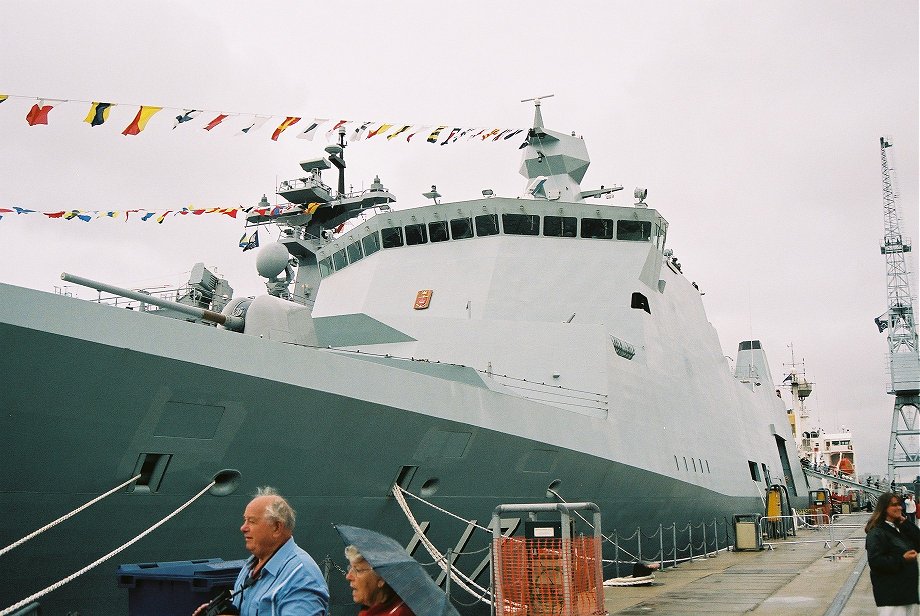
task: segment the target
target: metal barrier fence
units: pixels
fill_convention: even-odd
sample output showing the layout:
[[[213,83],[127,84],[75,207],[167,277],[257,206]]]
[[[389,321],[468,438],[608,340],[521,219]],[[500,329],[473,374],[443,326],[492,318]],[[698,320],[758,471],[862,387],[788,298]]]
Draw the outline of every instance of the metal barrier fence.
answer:
[[[864,528],[864,524],[844,524],[840,523],[841,518],[862,517],[864,520],[867,514],[863,513],[839,514],[829,517],[823,513],[816,514],[798,514],[790,516],[774,516],[760,518],[758,531],[763,536],[765,523],[789,522],[796,528],[804,528],[819,531],[827,528],[828,536],[824,538],[814,539],[798,539],[790,541],[783,541],[782,545],[789,545],[813,543],[824,543],[825,547],[831,548],[840,545],[845,549],[847,545],[845,536],[835,537],[835,531],[839,532],[842,529]],[[764,546],[772,551],[778,544],[770,542],[764,542]],[[813,520],[813,524],[808,521]]]
[[[492,516],[493,542],[493,613],[497,616],[522,615],[585,616],[598,616],[605,613],[601,561],[601,515],[596,503],[583,503],[533,504],[509,504],[496,507]],[[530,538],[508,537],[501,533],[501,514],[510,512],[531,513],[541,512],[559,512],[559,536],[548,526],[549,534],[535,532]],[[571,531],[571,513],[581,509],[592,511],[594,537],[573,537]]]

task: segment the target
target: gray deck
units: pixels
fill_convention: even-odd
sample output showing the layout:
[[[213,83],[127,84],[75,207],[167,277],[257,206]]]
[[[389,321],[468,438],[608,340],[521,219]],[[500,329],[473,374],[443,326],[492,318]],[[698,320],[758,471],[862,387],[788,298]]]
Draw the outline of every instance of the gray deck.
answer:
[[[695,560],[656,574],[655,584],[647,587],[607,587],[605,606],[609,613],[622,615],[755,614],[775,616],[813,614],[852,616],[876,614],[865,556],[863,526],[869,514],[845,517],[841,524],[858,528],[834,528],[832,537],[845,540],[843,544],[823,542],[831,537],[831,530],[800,530],[797,537],[773,542],[775,549],[756,552],[722,552],[713,557]],[[850,595],[847,591],[855,580],[855,587]],[[818,541],[814,543],[796,543],[804,540]],[[845,555],[833,558],[843,551]]]

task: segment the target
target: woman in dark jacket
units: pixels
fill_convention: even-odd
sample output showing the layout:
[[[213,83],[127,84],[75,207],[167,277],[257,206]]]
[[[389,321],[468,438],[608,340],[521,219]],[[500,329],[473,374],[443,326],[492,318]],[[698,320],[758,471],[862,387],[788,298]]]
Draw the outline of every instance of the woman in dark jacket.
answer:
[[[918,550],[920,546],[920,530],[916,525],[908,523],[903,514],[901,498],[896,494],[889,492],[878,497],[877,506],[866,526],[866,548],[874,597],[880,614],[893,614],[915,615],[920,598],[918,594]]]

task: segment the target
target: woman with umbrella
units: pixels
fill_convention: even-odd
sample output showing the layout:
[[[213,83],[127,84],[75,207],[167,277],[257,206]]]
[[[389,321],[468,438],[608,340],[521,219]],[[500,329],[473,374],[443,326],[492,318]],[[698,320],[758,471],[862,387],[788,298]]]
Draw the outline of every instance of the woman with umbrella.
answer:
[[[346,545],[345,554],[350,564],[346,578],[350,584],[354,601],[365,606],[358,616],[459,616],[446,594],[440,589],[417,561],[395,540],[370,530],[337,524],[336,528]]]
[[[374,570],[354,545],[348,545],[345,550],[345,554],[349,561],[350,565],[346,578],[349,582],[352,589],[352,596],[355,603],[363,605],[367,608],[359,612],[359,616],[385,615],[390,616],[415,616],[405,603],[387,583]]]

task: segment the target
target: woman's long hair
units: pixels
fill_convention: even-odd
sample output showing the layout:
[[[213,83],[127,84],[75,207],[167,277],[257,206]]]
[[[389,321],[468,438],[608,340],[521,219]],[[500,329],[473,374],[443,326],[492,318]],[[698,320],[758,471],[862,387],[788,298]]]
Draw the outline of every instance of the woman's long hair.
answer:
[[[880,495],[876,502],[876,506],[872,514],[865,527],[865,532],[867,532],[886,520],[886,513],[888,505],[891,503],[891,500],[897,498],[900,502],[901,498],[898,494],[891,492],[887,492]]]

